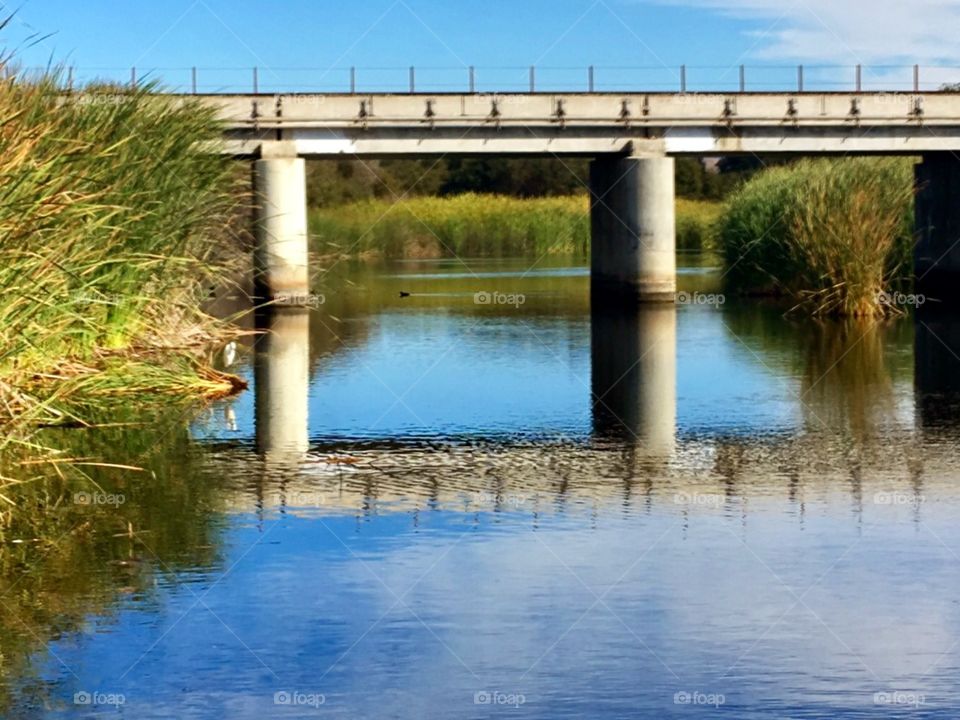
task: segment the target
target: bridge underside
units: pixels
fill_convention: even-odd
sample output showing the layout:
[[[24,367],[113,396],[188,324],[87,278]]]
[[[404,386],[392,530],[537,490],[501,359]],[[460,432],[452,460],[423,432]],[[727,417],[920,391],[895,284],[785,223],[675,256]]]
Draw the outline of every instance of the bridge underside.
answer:
[[[892,155],[917,156],[928,153],[960,151],[960,127],[930,129],[924,126],[905,129],[885,128],[817,128],[737,127],[581,129],[576,131],[535,127],[469,127],[422,129],[318,129],[230,131],[219,149],[221,153],[237,157],[259,157],[263,146],[283,142],[291,154],[310,159],[329,159],[349,157],[371,158],[447,156],[451,157],[500,156],[553,157],[596,157],[606,155],[629,155],[635,146],[656,146],[659,152],[671,156],[780,155]]]

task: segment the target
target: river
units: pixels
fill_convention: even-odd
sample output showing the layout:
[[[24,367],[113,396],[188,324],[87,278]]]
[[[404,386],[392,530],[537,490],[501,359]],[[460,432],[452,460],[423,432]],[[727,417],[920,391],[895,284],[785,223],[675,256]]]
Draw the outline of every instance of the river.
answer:
[[[821,322],[784,316],[782,307],[721,296],[717,263],[696,254],[681,257],[679,306],[591,316],[588,268],[574,258],[330,264],[319,280],[313,310],[263,317],[272,334],[241,344],[231,370],[250,380],[252,390],[201,411],[177,409],[145,419],[132,407],[127,425],[51,432],[73,454],[144,467],[143,473],[92,466],[90,486],[69,485],[63,507],[38,538],[5,536],[0,570],[2,705],[6,717],[254,718],[593,717],[680,718],[717,712],[736,718],[956,717],[960,712],[960,525],[960,371],[960,322],[932,315],[866,323]],[[27,498],[46,507],[55,500],[37,490]]]

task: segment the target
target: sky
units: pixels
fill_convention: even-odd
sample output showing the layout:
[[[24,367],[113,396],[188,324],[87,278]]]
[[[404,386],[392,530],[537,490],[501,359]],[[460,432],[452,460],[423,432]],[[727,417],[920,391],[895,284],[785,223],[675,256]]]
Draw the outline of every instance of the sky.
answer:
[[[210,90],[250,84],[254,65],[262,88],[331,91],[349,85],[349,66],[359,67],[357,82],[386,89],[407,87],[409,65],[418,67],[417,80],[422,89],[456,89],[467,83],[468,66],[475,66],[480,88],[515,84],[521,88],[528,83],[528,66],[536,65],[538,86],[544,89],[586,83],[586,67],[595,65],[597,86],[625,83],[657,89],[676,86],[684,63],[691,85],[716,86],[737,81],[739,64],[748,65],[748,80],[759,85],[794,82],[796,65],[866,65],[865,81],[894,78],[907,83],[911,65],[960,67],[960,0],[503,0],[256,0],[173,0],[120,3],[115,0],[22,0],[18,6],[1,0],[0,7],[15,15],[4,33],[6,47],[17,49],[21,63],[31,66],[57,62],[76,66],[79,77],[128,79],[133,65],[139,77],[158,77],[171,86],[191,84],[191,67],[198,67],[198,85]],[[925,71],[924,80],[954,79],[959,72]],[[837,69],[829,75],[847,83],[852,71]]]

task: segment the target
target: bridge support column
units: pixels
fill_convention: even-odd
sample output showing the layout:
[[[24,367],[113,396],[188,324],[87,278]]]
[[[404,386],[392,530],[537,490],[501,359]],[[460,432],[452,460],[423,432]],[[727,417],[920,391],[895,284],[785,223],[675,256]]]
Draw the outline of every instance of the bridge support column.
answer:
[[[674,302],[676,288],[674,159],[660,155],[647,157],[603,158],[594,161],[590,168],[591,212],[591,292],[594,304],[622,304],[626,302]]]
[[[917,292],[945,302],[960,304],[960,224],[960,160],[954,154],[945,152],[924,155],[922,163],[916,166],[917,193],[916,198],[916,231],[917,241],[915,247],[914,265]]]
[[[306,304],[309,291],[308,242],[305,161],[284,143],[263,143],[261,159],[255,161],[253,174],[256,199],[256,229],[255,268],[257,293],[269,299],[295,304]]]

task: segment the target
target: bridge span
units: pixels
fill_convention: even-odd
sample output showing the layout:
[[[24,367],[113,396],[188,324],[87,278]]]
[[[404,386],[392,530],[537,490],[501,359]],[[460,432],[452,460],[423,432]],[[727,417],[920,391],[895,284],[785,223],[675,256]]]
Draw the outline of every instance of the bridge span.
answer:
[[[914,262],[919,291],[940,300],[960,300],[955,288],[960,277],[960,92],[641,93],[468,93],[212,95],[190,96],[214,107],[226,130],[217,152],[254,160],[256,190],[259,196],[257,269],[263,290],[270,296],[298,297],[309,293],[304,159],[473,156],[589,157],[592,225],[592,276],[596,299],[673,302],[675,291],[674,157],[739,155],[905,155],[917,158],[917,242]]]

